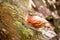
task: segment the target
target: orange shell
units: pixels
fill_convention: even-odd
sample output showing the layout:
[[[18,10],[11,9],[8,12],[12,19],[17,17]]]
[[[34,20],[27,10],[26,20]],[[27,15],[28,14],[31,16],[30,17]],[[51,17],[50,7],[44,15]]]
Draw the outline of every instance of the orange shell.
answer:
[[[33,27],[38,28],[43,27],[43,25],[47,22],[43,22],[40,20],[37,19],[41,19],[36,16],[30,16],[30,18],[29,16],[27,20],[29,24],[30,23]]]

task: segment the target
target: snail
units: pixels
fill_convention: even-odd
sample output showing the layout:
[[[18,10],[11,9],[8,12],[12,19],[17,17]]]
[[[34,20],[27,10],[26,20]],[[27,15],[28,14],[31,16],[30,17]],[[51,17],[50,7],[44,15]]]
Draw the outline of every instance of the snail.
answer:
[[[42,32],[41,33],[49,38],[49,39],[56,36],[56,32],[55,34],[54,29],[51,25],[46,19],[42,18],[39,16],[28,16],[25,20],[24,24],[27,25],[25,26],[36,31]]]

